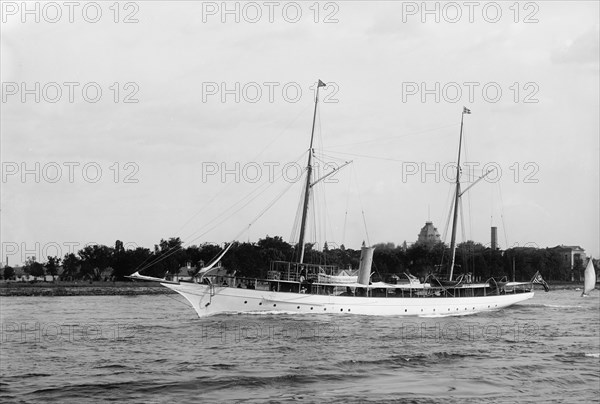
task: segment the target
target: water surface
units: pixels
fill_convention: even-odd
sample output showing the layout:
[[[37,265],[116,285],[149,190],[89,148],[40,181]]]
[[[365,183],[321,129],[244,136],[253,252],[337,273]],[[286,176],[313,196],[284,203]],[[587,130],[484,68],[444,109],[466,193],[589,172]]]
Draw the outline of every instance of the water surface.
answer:
[[[577,291],[564,290],[547,293],[538,292],[532,300],[504,310],[471,316],[415,318],[362,316],[343,314],[229,314],[200,319],[181,297],[172,295],[142,296],[10,297],[1,299],[2,340],[0,365],[2,402],[92,402],[105,401],[157,403],[176,402],[210,402],[232,400],[240,402],[374,402],[389,401],[418,403],[441,402],[600,402],[600,299],[598,290],[584,300]]]

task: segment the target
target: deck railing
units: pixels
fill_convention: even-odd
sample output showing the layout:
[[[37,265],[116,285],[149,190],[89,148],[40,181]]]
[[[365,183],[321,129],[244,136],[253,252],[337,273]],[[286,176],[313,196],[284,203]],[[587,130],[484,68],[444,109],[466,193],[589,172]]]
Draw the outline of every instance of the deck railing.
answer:
[[[311,281],[318,281],[318,274],[334,275],[338,272],[338,267],[334,265],[302,264],[294,262],[280,261],[272,261],[270,264],[270,268],[267,274],[267,279],[272,280],[290,281],[294,282]]]

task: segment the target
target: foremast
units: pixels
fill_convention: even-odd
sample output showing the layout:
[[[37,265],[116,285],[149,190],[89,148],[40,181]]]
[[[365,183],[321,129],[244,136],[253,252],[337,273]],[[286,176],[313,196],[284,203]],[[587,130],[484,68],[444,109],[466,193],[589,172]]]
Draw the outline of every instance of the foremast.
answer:
[[[300,250],[299,263],[302,264],[304,259],[305,247],[304,241],[308,215],[308,211],[310,196],[312,172],[312,164],[313,146],[314,134],[317,110],[319,92],[319,88],[327,85],[320,80],[318,80],[315,98],[315,103],[312,126],[310,144],[308,153],[307,172],[305,190],[304,195],[302,215],[299,239],[299,243],[298,243]]]
[[[450,267],[449,276],[448,280],[451,281],[453,276],[453,272],[455,264],[456,246],[456,236],[457,224],[459,201],[461,195],[460,177],[461,171],[460,167],[461,151],[463,130],[464,116],[465,114],[469,114],[472,112],[464,106],[463,111],[461,117],[461,122],[458,153],[456,176],[456,181],[453,212],[453,219],[450,250],[451,250],[451,262]]]

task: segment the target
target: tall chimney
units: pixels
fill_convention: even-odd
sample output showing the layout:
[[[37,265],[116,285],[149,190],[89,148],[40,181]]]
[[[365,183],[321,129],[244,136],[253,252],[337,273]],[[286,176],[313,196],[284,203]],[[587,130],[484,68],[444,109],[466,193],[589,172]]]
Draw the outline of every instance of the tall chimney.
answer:
[[[496,250],[498,249],[497,244],[497,227],[491,227],[491,248],[492,250]]]

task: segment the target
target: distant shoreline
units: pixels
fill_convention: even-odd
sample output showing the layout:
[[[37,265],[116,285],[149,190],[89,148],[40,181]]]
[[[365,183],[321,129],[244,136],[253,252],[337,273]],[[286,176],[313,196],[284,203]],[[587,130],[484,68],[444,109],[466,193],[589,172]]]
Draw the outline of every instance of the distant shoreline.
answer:
[[[23,282],[10,282],[2,281],[0,284],[0,297],[23,296],[89,296],[132,295],[151,295],[174,294],[176,292],[152,282],[95,282],[91,283],[87,282],[37,282],[33,283]],[[573,290],[579,288],[583,288],[583,282],[559,282],[550,284],[550,290]],[[541,288],[536,291],[543,290]]]
[[[153,295],[172,294],[176,292],[152,282],[95,282],[91,283],[87,282],[37,282],[33,283],[23,282],[8,282],[4,281],[0,283],[0,297],[23,296],[98,296],[121,295]]]

